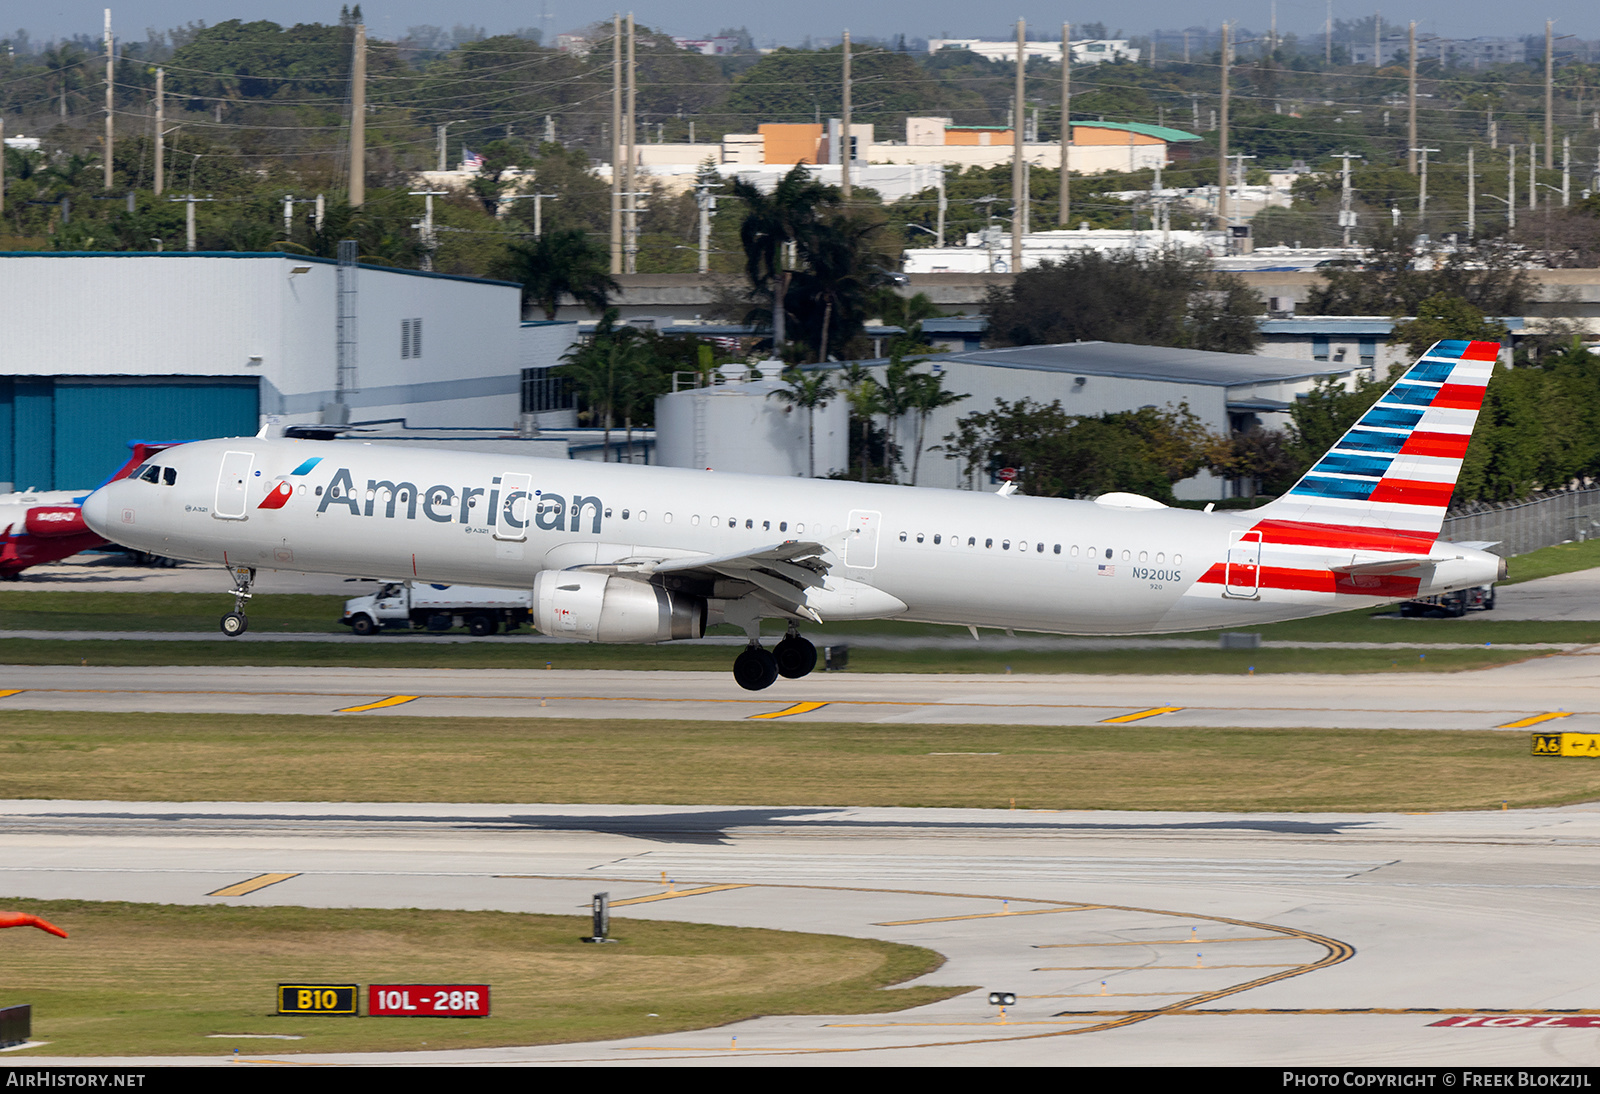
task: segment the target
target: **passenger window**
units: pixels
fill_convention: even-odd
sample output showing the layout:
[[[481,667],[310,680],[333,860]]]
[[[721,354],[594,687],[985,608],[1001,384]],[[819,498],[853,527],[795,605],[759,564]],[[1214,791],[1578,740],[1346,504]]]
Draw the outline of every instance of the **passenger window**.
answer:
[[[1158,552],[1156,556],[1156,561],[1159,566],[1165,562],[1165,557],[1163,552]]]
[[[608,507],[604,511],[604,516],[608,519],[612,517],[612,509]]]
[[[648,515],[646,511],[641,510],[638,515],[638,519],[643,522],[647,520]]]
[[[1044,549],[1044,544],[1041,542],[1036,545],[1036,553],[1043,553]],[[1057,553],[1059,553],[1059,545],[1057,548]]]
[[[907,533],[901,532],[899,535],[899,541],[903,543],[907,541]]]
[[[176,485],[177,475],[176,469],[169,467],[163,471],[165,485],[170,486]]]
[[[987,538],[985,542],[986,548],[992,549],[993,543],[994,542],[992,538]]]
[[[1181,564],[1182,562],[1182,554],[1175,554],[1173,557],[1173,561],[1174,565]]]
[[[1008,540],[1004,540],[1002,546],[1004,550],[1009,550],[1012,543]]]
[[[938,546],[941,542],[941,534],[935,534],[933,538],[933,543]]]
[[[779,527],[780,532],[787,531],[787,522],[780,522]]]
[[[673,519],[673,516],[671,512],[665,512],[663,515],[663,523],[671,523]]]
[[[770,530],[771,526],[771,521],[763,521],[763,530]]]
[[[746,530],[753,529],[753,519],[746,519],[745,525]]]
[[[691,516],[691,526],[698,526],[700,522],[700,518],[698,514]]]
[[[1062,552],[1062,547],[1059,543],[1054,546],[1054,553],[1059,556]],[[1041,547],[1042,550],[1042,544]]]
[[[1070,557],[1078,557],[1080,552],[1078,547],[1075,545],[1070,548]],[[1058,548],[1058,554],[1059,552],[1059,546]]]
[[[1121,559],[1124,561],[1128,561],[1131,556],[1130,550],[1124,549],[1121,553]],[[1110,557],[1109,551],[1107,557]]]
[[[1095,557],[1097,553],[1095,547],[1090,546],[1086,549],[1086,553],[1088,557]]]
[[[796,526],[796,532],[799,534],[803,534],[805,531],[805,525],[802,523],[798,523]]]
[[[622,519],[625,521],[630,519],[630,510],[624,509],[622,512]]]
[[[1138,559],[1141,563],[1148,561],[1148,553],[1142,550],[1139,554]]]
[[[924,542],[924,536],[922,533],[918,533],[916,537],[916,542],[920,544]]]
[[[1113,549],[1107,548],[1104,553],[1104,557],[1109,560],[1113,558]]]
[[[710,526],[715,528],[720,526],[720,517],[714,515],[710,519]]]
[[[969,547],[975,546],[975,537],[969,537],[967,543]]]

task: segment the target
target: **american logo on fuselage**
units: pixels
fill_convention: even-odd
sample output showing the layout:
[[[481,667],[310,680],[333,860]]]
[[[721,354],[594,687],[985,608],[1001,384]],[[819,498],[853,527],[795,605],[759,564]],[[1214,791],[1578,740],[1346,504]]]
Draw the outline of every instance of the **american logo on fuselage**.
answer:
[[[365,491],[358,491],[349,468],[339,468],[321,495],[316,510],[319,515],[332,509],[346,511],[353,517],[417,520],[419,512],[424,519],[443,524],[481,524],[491,528],[502,526],[516,531],[532,526],[542,530],[600,533],[605,512],[604,502],[596,496],[573,495],[570,500],[563,494],[517,488],[502,493],[500,476],[494,477],[488,487],[435,484],[420,489],[413,482],[367,479]],[[280,508],[294,491],[290,488],[281,500],[269,505],[288,485],[286,481],[273,488],[259,508]]]

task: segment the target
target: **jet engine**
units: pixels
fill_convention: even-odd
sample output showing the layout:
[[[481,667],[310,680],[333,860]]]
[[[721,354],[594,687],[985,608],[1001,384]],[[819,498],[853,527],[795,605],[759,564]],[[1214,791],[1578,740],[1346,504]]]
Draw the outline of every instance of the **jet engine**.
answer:
[[[707,606],[705,599],[670,591],[637,579],[590,571],[546,570],[536,576],[534,586],[534,624],[544,634],[605,643],[648,643],[702,637],[706,626]]]

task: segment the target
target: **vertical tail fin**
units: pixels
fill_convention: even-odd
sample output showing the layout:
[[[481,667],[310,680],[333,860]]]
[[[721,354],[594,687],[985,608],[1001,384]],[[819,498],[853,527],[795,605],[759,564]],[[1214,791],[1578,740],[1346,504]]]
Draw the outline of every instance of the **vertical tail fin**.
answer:
[[[1342,527],[1351,533],[1349,546],[1373,547],[1364,531],[1395,541],[1388,549],[1425,549],[1438,537],[1500,348],[1496,342],[1446,340],[1433,345],[1284,496],[1257,511],[1265,522],[1320,527],[1332,534]]]

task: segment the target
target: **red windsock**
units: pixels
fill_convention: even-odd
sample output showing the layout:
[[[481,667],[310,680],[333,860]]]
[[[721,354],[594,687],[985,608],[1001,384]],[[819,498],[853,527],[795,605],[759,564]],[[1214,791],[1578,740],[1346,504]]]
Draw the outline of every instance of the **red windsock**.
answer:
[[[68,937],[68,933],[64,930],[39,917],[27,913],[0,912],[0,928],[4,928],[24,926],[32,926],[63,938]]]

